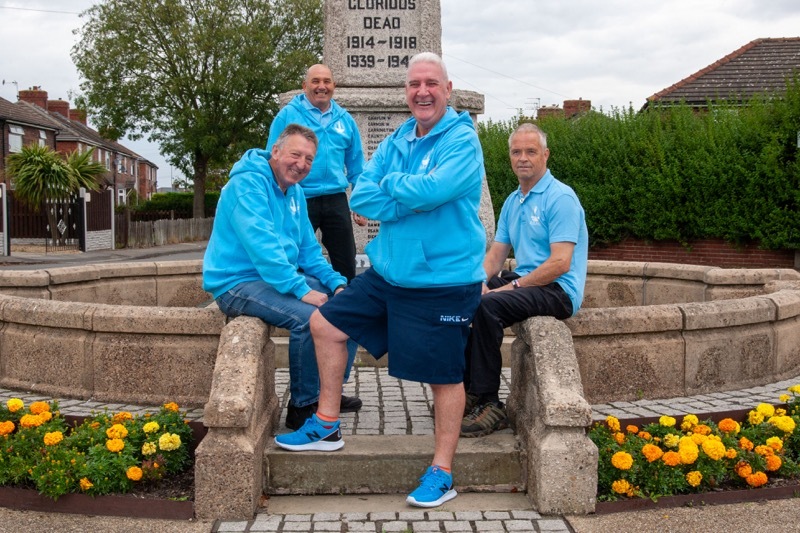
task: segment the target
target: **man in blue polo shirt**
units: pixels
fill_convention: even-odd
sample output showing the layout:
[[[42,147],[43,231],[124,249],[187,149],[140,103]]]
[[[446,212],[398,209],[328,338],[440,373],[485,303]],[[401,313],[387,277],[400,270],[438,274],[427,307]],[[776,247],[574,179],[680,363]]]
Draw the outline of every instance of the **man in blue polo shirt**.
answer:
[[[566,319],[577,312],[582,302],[587,269],[588,236],[583,209],[575,193],[570,187],[555,179],[547,168],[548,151],[546,134],[533,124],[523,123],[510,135],[509,142],[511,164],[520,186],[506,199],[499,218],[495,241],[487,253],[483,264],[487,281],[483,288],[481,303],[475,315],[466,354],[465,387],[467,391],[465,414],[461,427],[461,437],[478,437],[506,427],[508,422],[503,403],[499,399],[500,378],[502,367],[501,346],[505,327],[533,316],[552,316],[558,319]],[[517,268],[513,271],[500,270],[513,247]]]

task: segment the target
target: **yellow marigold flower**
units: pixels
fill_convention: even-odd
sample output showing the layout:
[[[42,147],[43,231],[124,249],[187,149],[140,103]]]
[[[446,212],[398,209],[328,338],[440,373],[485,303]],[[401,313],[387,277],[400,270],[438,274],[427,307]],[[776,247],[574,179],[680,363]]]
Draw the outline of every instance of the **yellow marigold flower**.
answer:
[[[4,421],[0,423],[0,436],[11,434],[15,429],[15,424],[11,421]]]
[[[695,434],[708,435],[712,432],[711,428],[708,425],[704,424],[700,424],[693,427],[692,430]]]
[[[695,433],[691,435],[691,438],[695,444],[699,446],[709,438],[705,435],[699,433]]]
[[[637,435],[639,437],[645,440],[651,440],[652,438],[651,434],[648,432],[644,431],[640,431]]]
[[[769,423],[785,433],[789,434],[793,432],[796,426],[795,421],[791,417],[787,416],[774,416],[769,419]]]
[[[703,477],[700,471],[693,471],[688,473],[687,473],[685,477],[687,482],[690,486],[695,487],[699,486],[701,482]]]
[[[618,432],[613,434],[614,441],[621,445],[625,442],[626,438],[625,434],[620,432]]]
[[[142,469],[137,466],[132,466],[127,469],[126,474],[127,478],[133,481],[137,481],[141,480],[143,473]]]
[[[645,444],[642,448],[642,452],[646,459],[651,463],[661,458],[664,452],[657,446],[652,444]]]
[[[63,435],[61,431],[56,431],[54,432],[49,432],[45,434],[43,440],[45,445],[50,446],[55,445],[59,443],[63,440]]]
[[[759,487],[767,483],[768,479],[764,472],[756,472],[749,475],[745,478],[748,485],[755,487]]]
[[[621,479],[613,482],[612,485],[612,490],[619,494],[627,494],[632,491],[632,486],[627,480]]]
[[[776,471],[780,469],[782,465],[782,461],[780,457],[776,455],[771,455],[766,458],[766,469],[772,472]]]
[[[677,447],[680,439],[678,435],[670,433],[664,436],[664,443],[666,447],[672,448]]]
[[[639,428],[637,426],[633,425],[627,425],[626,428],[626,430],[628,433],[635,434],[639,432]]]
[[[787,390],[795,394],[800,394],[800,384],[796,384],[788,388]]]
[[[27,428],[37,427],[43,424],[44,420],[38,415],[33,415],[27,414],[22,416],[19,422],[20,427]]]
[[[669,466],[674,467],[681,464],[681,458],[679,453],[674,451],[667,451],[662,457],[662,461]]]
[[[13,413],[18,411],[24,408],[24,402],[17,398],[12,398],[7,401],[6,404],[9,411]]]
[[[791,396],[787,394],[783,394],[779,396],[779,401],[782,403],[787,403],[791,400]]]
[[[160,425],[156,421],[152,421],[147,423],[143,425],[143,431],[146,433],[150,433],[158,431],[160,429]]]
[[[110,428],[106,430],[106,434],[109,439],[120,439],[124,438],[128,436],[128,431],[123,424],[113,424]]]
[[[722,442],[712,439],[708,439],[702,443],[702,448],[706,455],[715,461],[725,457],[726,453],[726,449]]]
[[[688,431],[692,429],[696,425],[700,422],[696,415],[689,414],[684,416],[681,426],[682,431]]]
[[[157,449],[156,444],[149,442],[145,442],[142,447],[142,454],[146,456],[156,453]]]
[[[734,469],[737,474],[738,475],[743,478],[747,478],[748,476],[752,474],[752,468],[750,464],[745,461],[741,461],[735,465]]]
[[[766,418],[772,417],[775,413],[775,408],[771,404],[761,403],[756,406],[756,411],[762,414]]]
[[[159,439],[159,448],[162,450],[169,451],[177,449],[181,445],[180,436],[176,434],[164,433]]]
[[[619,420],[615,417],[609,415],[609,416],[606,417],[606,423],[608,427],[612,432],[616,432],[620,431],[620,424]]]
[[[125,445],[123,440],[118,438],[113,438],[106,441],[106,448],[113,453],[117,453],[123,450]]]
[[[770,446],[764,445],[759,445],[755,447],[755,453],[763,457],[768,457],[766,456],[774,455],[774,450]]]
[[[737,451],[733,448],[727,448],[725,456],[729,459],[735,459],[738,455]]]
[[[611,457],[611,462],[614,467],[623,470],[627,470],[631,468],[633,464],[633,457],[629,453],[622,451],[616,453]]]
[[[764,420],[764,415],[756,410],[751,410],[748,414],[748,421],[753,425],[757,425],[761,424]]]
[[[29,411],[30,409],[31,414],[38,415],[44,412],[50,412],[50,407],[48,403],[42,401],[38,401],[34,402],[30,405]]]
[[[79,483],[81,490],[86,491],[92,487],[93,487],[93,485],[89,480],[89,479],[85,477],[81,479],[80,479]]]
[[[680,444],[678,452],[680,456],[682,464],[693,464],[697,459],[699,455],[699,449],[695,443],[690,439],[682,439]]]
[[[723,433],[727,433],[738,434],[741,428],[739,423],[730,418],[725,418],[719,422],[718,427]]]
[[[784,416],[788,413],[787,412],[785,409],[781,408],[776,408],[775,412],[775,416]]]
[[[674,427],[676,423],[676,419],[674,417],[668,416],[661,416],[659,419],[659,423],[661,426],[668,427]]]
[[[688,447],[696,447],[696,444],[693,439],[694,439],[694,435],[690,436],[684,436],[680,437],[679,442],[679,448]]]
[[[123,411],[115,414],[112,418],[112,422],[115,424],[121,424],[127,420],[131,420],[133,417],[131,413]]]
[[[177,403],[173,402],[170,402],[163,405],[164,408],[171,411],[176,412],[180,409]]]
[[[752,451],[754,447],[754,445],[750,440],[745,437],[741,437],[739,440],[739,447],[746,451]]]
[[[766,445],[770,446],[774,451],[779,452],[783,449],[783,440],[778,437],[771,437],[766,440]]]

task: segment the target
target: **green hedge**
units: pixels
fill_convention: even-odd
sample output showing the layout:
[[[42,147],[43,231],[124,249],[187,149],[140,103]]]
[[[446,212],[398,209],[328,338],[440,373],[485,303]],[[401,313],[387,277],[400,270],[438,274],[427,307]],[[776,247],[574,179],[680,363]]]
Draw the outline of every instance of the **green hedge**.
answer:
[[[547,134],[551,153],[548,165],[555,176],[574,188],[585,209],[592,244],[615,243],[629,236],[646,240],[673,240],[687,244],[699,239],[720,238],[735,244],[755,241],[768,249],[800,249],[800,163],[797,144],[800,127],[800,81],[788,82],[786,98],[774,99],[757,98],[740,108],[713,106],[706,112],[695,112],[689,107],[652,108],[642,112],[616,109],[607,114],[592,112],[572,120],[555,117],[544,118],[538,123]],[[487,175],[496,216],[506,196],[518,185],[509,165],[507,140],[517,121],[479,123],[479,133],[484,151]]]
[[[152,195],[151,199],[138,205],[135,210],[139,212],[168,211],[175,211],[180,218],[187,217],[191,217],[193,212],[193,192],[170,192],[166,193],[156,193]],[[220,192],[218,191],[209,191],[205,193],[205,215],[208,217],[214,216]]]

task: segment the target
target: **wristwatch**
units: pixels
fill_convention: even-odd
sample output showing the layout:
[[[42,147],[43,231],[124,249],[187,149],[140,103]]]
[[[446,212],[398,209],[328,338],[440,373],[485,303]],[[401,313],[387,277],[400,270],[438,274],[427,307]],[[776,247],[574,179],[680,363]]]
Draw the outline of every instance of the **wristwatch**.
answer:
[[[520,285],[518,279],[515,279],[511,281],[511,285],[512,285],[514,289],[516,289],[520,288]]]

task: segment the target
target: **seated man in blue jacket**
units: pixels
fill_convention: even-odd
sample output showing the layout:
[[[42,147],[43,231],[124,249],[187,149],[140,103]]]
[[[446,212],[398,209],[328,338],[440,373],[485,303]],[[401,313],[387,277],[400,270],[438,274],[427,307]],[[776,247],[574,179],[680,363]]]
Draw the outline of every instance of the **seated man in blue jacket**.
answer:
[[[221,310],[229,317],[244,315],[257,317],[272,325],[290,330],[290,397],[285,426],[297,429],[314,413],[319,396],[319,377],[309,325],[310,314],[346,286],[347,280],[335,271],[325,259],[308,218],[304,193],[299,184],[308,174],[316,153],[317,139],[312,130],[296,124],[291,124],[284,129],[270,151],[251,149],[233,166],[228,183],[222,188],[212,232],[204,258],[203,269],[203,288],[214,296]],[[354,411],[362,406],[358,398],[341,396],[341,405]],[[351,343],[348,347],[348,370],[352,364],[356,346]]]

